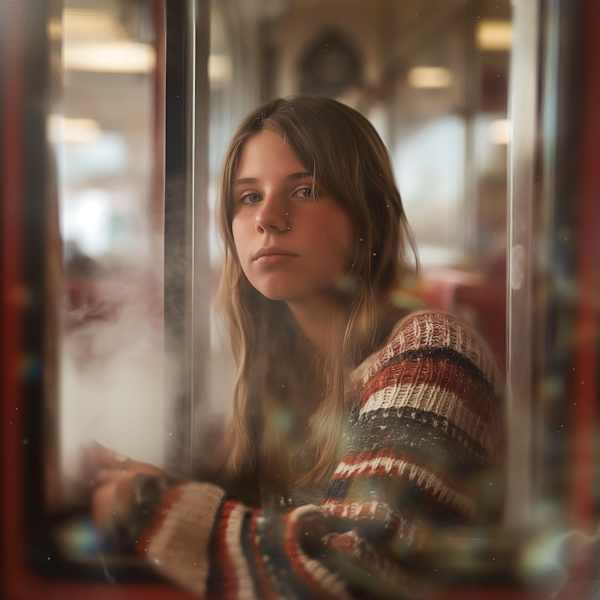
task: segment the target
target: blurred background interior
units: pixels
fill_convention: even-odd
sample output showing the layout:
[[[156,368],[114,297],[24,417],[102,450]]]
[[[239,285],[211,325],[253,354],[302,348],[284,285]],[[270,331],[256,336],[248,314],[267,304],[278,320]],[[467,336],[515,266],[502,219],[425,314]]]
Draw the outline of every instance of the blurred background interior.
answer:
[[[480,330],[504,366],[505,349],[507,202],[507,89],[512,30],[510,0],[412,0],[406,3],[393,0],[214,0],[205,32],[211,43],[206,69],[210,91],[206,189],[208,270],[204,287],[212,305],[223,259],[214,218],[220,163],[231,132],[245,112],[266,99],[300,93],[326,94],[357,109],[370,119],[390,149],[399,188],[418,246],[422,269],[418,283],[407,294],[430,305],[455,312]],[[165,438],[168,444],[169,368],[164,368],[163,302],[165,201],[164,188],[164,2],[141,0],[65,0],[64,9],[50,24],[49,33],[55,48],[54,107],[47,124],[57,166],[66,305],[61,325],[60,459],[66,488],[80,444],[92,438],[132,456],[155,463],[164,463]],[[202,418],[195,426],[207,453],[229,409],[235,374],[225,332],[211,312],[209,321]]]
[[[569,531],[597,535],[600,518],[599,326],[598,275],[600,93],[598,59],[600,4],[592,0],[116,0],[22,0],[0,4],[0,108],[2,281],[10,292],[3,296],[3,357],[0,362],[3,396],[2,440],[8,451],[3,475],[7,557],[26,560],[42,573],[109,582],[152,577],[140,567],[115,571],[123,557],[108,554],[91,522],[79,471],[80,449],[94,439],[135,459],[156,463],[188,478],[215,464],[222,427],[230,408],[235,374],[226,332],[212,310],[223,258],[214,218],[220,165],[229,136],[245,113],[266,99],[300,93],[325,94],[358,109],[372,122],[389,148],[403,201],[418,247],[422,271],[400,297],[404,304],[420,302],[456,313],[483,334],[507,374],[506,479],[502,528],[483,534],[471,530],[474,551],[457,552],[446,568],[456,570],[459,584],[477,575],[476,563],[499,585],[512,585],[504,573],[512,573],[528,587],[540,573],[554,573],[558,550]],[[35,579],[8,566],[7,573],[29,584]],[[481,549],[486,534],[494,552]],[[587,560],[597,580],[597,559]],[[16,545],[24,531],[25,548]]]

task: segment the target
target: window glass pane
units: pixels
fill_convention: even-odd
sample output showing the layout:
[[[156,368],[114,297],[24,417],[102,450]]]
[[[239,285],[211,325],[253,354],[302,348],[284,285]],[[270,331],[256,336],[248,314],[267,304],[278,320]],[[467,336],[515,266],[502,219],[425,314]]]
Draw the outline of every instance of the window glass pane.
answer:
[[[74,500],[72,484],[78,468],[80,447],[93,439],[145,461],[163,463],[164,418],[163,319],[163,193],[155,148],[156,74],[155,25],[151,2],[66,0],[62,16],[63,64],[62,100],[49,119],[48,126],[58,159],[60,215],[64,262],[64,297],[61,348],[61,387],[60,452],[65,498],[69,503]]]

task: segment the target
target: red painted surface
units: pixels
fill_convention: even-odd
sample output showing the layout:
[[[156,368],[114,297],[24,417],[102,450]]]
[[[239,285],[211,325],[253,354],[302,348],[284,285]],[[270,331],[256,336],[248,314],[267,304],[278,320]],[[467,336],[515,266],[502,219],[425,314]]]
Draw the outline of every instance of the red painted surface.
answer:
[[[19,34],[22,16],[21,5],[14,3],[11,13],[11,27],[5,27],[0,41],[5,59],[5,68],[0,86],[3,91],[2,136],[0,149],[2,176],[2,213],[0,238],[2,267],[1,329],[2,359],[2,436],[2,520],[3,578],[8,597],[15,596],[15,572],[23,562],[23,546],[21,520],[20,476],[22,468],[20,447],[18,442],[22,428],[22,412],[18,364],[20,353],[22,303],[20,302],[21,290],[21,241],[22,157],[23,152],[21,132],[22,106],[22,48]]]
[[[482,275],[476,274],[450,267],[423,267],[420,286],[416,291],[416,296],[428,306],[451,312],[472,326],[485,340],[495,355],[500,365],[504,370],[506,359],[506,270],[486,272]]]
[[[598,315],[597,300],[599,295],[597,227],[600,220],[600,110],[600,37],[597,31],[597,24],[600,18],[600,2],[589,1],[586,19],[583,100],[583,135],[581,177],[581,202],[577,235],[578,244],[577,267],[579,289],[577,307],[575,337],[576,346],[573,379],[573,425],[575,433],[572,458],[573,480],[572,504],[577,528],[589,531],[593,517],[593,495],[595,428],[597,415],[596,406],[598,395],[597,369],[598,361]]]
[[[571,503],[575,528],[593,534],[596,527],[593,498],[594,479],[598,389],[598,336],[600,332],[598,320],[598,299],[600,295],[597,258],[598,254],[598,226],[600,222],[600,94],[600,38],[597,31],[597,24],[600,17],[600,2],[588,0],[584,42],[584,66],[581,181],[581,201],[577,231],[578,249],[577,257],[578,295],[575,328],[575,358],[572,384],[573,414],[572,480]],[[582,545],[579,551],[581,557],[578,561],[558,599],[569,600],[580,595],[582,581],[591,581],[593,564],[597,564],[598,558],[592,555],[592,544]]]

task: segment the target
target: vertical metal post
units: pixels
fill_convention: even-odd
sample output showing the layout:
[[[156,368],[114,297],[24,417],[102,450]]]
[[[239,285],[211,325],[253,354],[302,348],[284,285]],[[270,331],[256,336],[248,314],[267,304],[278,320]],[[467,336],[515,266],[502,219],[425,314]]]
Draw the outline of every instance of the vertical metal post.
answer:
[[[508,149],[509,170],[508,244],[507,335],[507,488],[505,514],[505,525],[512,529],[524,528],[531,523],[533,491],[532,407],[533,325],[532,309],[533,235],[534,174],[535,170],[537,111],[539,0],[516,2],[514,10],[514,34],[511,58],[509,101],[509,117],[511,125],[511,138]]]
[[[193,240],[193,217],[194,204],[192,178],[193,130],[190,126],[193,117],[192,98],[193,51],[194,37],[189,25],[192,1],[176,3],[167,2],[166,29],[165,168],[165,233],[164,246],[165,258],[164,269],[165,351],[168,358],[166,372],[167,377],[165,415],[165,463],[167,467],[184,475],[190,470],[190,431],[184,426],[191,414],[190,348],[191,344],[191,334],[190,270],[193,266],[192,248]]]
[[[166,51],[165,218],[165,342],[168,363],[166,421],[165,463],[169,469],[184,476],[190,476],[193,468],[193,438],[194,408],[204,399],[205,379],[205,358],[209,343],[208,320],[208,259],[206,190],[207,186],[208,98],[209,2],[205,0],[189,0],[181,3],[166,2],[166,26],[167,30]]]
[[[480,73],[480,59],[476,42],[476,29],[477,19],[473,12],[469,10],[464,25],[466,29],[464,54],[466,66],[466,71],[463,110],[465,145],[464,162],[465,166],[464,187],[464,201],[456,244],[464,254],[470,256],[480,256],[481,248],[481,242],[479,238],[479,222],[478,181],[476,159],[475,123],[480,101],[479,81]]]
[[[193,432],[199,429],[198,425],[206,418],[206,408],[210,400],[206,397],[208,388],[208,360],[210,349],[210,270],[208,222],[209,138],[210,89],[208,75],[208,63],[210,51],[210,0],[196,0],[194,21],[195,33],[194,129],[195,144],[194,161],[194,195],[195,199],[194,222],[194,260],[192,297],[193,315],[192,372],[192,413],[189,425],[191,429],[191,468],[197,467],[197,450],[201,445]]]

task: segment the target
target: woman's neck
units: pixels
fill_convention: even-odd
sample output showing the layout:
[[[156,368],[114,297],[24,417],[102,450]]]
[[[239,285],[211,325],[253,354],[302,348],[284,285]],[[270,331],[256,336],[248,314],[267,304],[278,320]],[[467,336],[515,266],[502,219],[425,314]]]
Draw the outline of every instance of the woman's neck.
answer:
[[[287,302],[288,306],[299,326],[310,342],[317,350],[325,354],[334,351],[340,341],[334,337],[344,331],[344,310],[339,300],[331,297],[313,297],[307,301],[297,302]],[[365,358],[386,340],[397,321],[409,312],[387,302],[378,306],[370,337],[371,346],[364,348],[364,352],[360,360]]]
[[[298,302],[287,302],[288,306],[301,329],[313,346],[322,353],[326,354],[332,351],[336,345],[336,341],[334,335],[334,324],[339,321],[341,314],[340,306],[334,299],[326,297],[311,298],[311,299]]]

